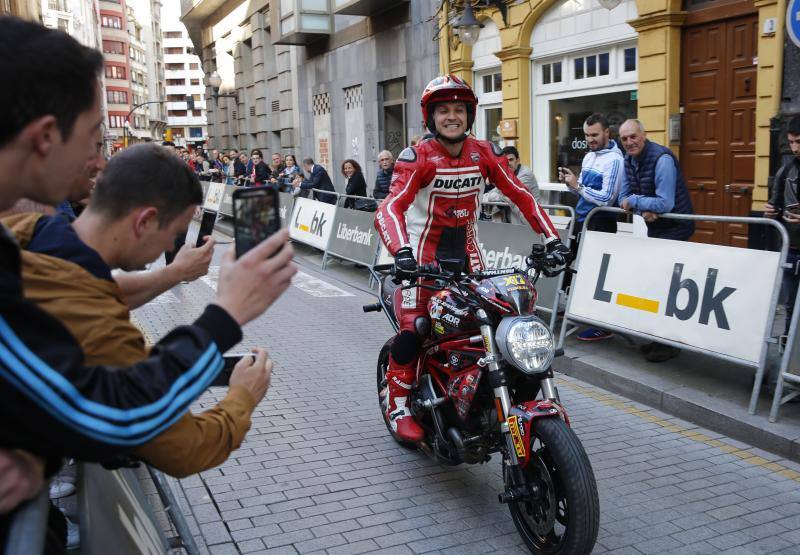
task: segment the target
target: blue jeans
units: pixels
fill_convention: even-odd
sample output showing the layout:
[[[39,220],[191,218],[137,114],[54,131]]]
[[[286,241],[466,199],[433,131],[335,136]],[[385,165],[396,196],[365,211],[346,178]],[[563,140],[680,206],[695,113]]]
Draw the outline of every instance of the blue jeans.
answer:
[[[788,334],[795,303],[798,292],[798,287],[800,284],[800,275],[798,275],[798,264],[800,261],[800,250],[791,249],[787,256],[787,263],[792,267],[784,270],[782,286],[782,294],[786,301],[785,307],[786,309],[786,321],[784,334]]]

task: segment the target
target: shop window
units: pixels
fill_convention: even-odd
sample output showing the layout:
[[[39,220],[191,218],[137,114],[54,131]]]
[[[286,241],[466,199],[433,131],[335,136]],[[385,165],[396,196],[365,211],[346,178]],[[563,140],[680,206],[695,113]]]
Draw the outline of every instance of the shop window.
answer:
[[[576,58],[574,61],[575,79],[584,79],[584,58]]]
[[[600,76],[609,75],[610,71],[610,54],[606,52],[598,55],[591,55],[574,59],[575,80]]]
[[[542,65],[542,84],[558,83],[562,82],[562,64],[561,60],[556,62],[549,63]]]
[[[201,127],[189,127],[189,137],[192,138],[202,138],[203,134],[203,131]]]
[[[482,91],[483,93],[500,92],[502,91],[502,73],[498,72],[488,75],[484,75],[482,79],[483,90]]]
[[[626,48],[624,51],[624,71],[626,72],[635,71],[637,67],[637,49],[634,47],[630,48]]]
[[[496,143],[503,139],[499,134],[499,124],[502,117],[502,109],[498,107],[496,108],[491,108],[483,109],[483,137],[480,138]]]
[[[609,75],[609,57],[610,59],[609,53],[601,53],[598,57],[599,64],[598,73],[600,75]]]
[[[550,100],[549,104],[551,139],[551,163],[549,179],[554,182],[557,178],[557,166],[570,167],[577,175],[580,171],[581,163],[587,151],[587,147],[583,127],[584,120],[595,111],[605,115],[609,122],[611,138],[617,139],[619,126],[627,119],[637,117],[637,101],[632,99],[632,90],[612,93]]]

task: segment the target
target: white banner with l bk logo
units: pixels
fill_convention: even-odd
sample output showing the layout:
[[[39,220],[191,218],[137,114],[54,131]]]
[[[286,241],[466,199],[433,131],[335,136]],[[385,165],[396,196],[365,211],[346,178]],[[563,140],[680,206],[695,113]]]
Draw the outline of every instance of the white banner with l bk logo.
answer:
[[[305,198],[297,197],[294,202],[291,220],[289,221],[290,238],[302,242],[322,250],[326,250],[331,232],[337,206]]]
[[[568,317],[572,316],[649,335],[655,339],[664,338],[757,365],[761,351],[780,259],[779,253],[730,247],[629,236],[590,231],[583,234],[578,271],[571,295]]]

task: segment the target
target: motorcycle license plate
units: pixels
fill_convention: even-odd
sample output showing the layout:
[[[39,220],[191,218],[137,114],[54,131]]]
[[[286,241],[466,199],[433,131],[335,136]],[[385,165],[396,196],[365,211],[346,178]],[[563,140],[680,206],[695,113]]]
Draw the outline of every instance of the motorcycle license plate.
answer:
[[[512,439],[513,444],[518,458],[524,458],[526,455],[525,445],[523,440],[518,416],[508,416],[507,422]]]

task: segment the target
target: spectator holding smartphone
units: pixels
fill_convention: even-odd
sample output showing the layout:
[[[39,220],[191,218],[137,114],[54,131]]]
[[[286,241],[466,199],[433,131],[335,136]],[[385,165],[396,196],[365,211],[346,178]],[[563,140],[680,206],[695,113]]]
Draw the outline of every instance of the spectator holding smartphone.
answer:
[[[787,140],[793,156],[777,171],[769,200],[765,205],[764,216],[782,221],[787,230],[790,240],[790,245],[787,261],[790,267],[784,270],[783,291],[786,300],[786,320],[784,334],[788,334],[789,328],[800,281],[799,269],[800,259],[800,116],[795,116],[789,123],[787,131]]]

